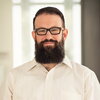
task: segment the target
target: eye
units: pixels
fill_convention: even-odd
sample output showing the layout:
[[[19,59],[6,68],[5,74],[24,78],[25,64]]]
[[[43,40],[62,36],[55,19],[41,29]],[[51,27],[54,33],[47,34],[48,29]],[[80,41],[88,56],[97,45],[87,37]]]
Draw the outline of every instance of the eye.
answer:
[[[44,29],[38,29],[38,32],[46,32],[46,30]]]
[[[38,35],[44,35],[46,33],[46,29],[44,29],[40,28],[42,29],[37,29],[36,31]]]
[[[56,28],[52,28],[49,30],[53,33],[59,33],[60,32],[60,28],[54,27]]]

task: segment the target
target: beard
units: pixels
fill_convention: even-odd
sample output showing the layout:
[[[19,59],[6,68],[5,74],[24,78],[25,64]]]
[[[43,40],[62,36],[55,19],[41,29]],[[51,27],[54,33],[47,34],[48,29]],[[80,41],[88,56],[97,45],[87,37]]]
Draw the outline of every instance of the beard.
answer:
[[[55,41],[57,40],[51,40],[53,39],[47,40],[47,39],[39,43],[37,43],[36,39],[35,41],[35,59],[38,63],[45,64],[55,63],[59,63],[63,61],[65,55],[64,48],[64,39],[62,38],[63,39],[59,42]],[[43,44],[46,42],[54,42],[54,46],[45,46],[44,48]]]

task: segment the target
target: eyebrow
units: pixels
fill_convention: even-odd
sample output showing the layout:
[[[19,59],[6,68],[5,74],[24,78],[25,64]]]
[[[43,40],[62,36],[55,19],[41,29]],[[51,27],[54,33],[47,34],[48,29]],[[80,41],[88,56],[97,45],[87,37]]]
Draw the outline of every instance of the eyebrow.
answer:
[[[61,26],[51,26],[53,27],[49,27],[49,28],[58,27],[63,27]],[[45,30],[46,27],[37,27],[39,28],[34,28],[37,29],[44,28]],[[47,28],[47,29],[48,29],[48,28]]]

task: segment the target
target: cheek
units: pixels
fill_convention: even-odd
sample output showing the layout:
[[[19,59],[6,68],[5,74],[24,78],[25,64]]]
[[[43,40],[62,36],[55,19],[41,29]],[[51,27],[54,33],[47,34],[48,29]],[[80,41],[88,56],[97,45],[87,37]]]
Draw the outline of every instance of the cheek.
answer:
[[[58,34],[60,35],[52,35],[52,38],[50,39],[57,40],[59,43],[61,41],[63,36],[61,35],[63,34]],[[45,40],[46,38],[47,40],[46,36],[37,36],[36,34],[35,38],[38,43],[40,43],[40,42]]]
[[[44,40],[44,36],[36,36],[35,38],[38,43],[39,43]]]
[[[56,41],[57,40],[59,43],[62,39],[62,34],[58,34],[60,35],[54,37]]]

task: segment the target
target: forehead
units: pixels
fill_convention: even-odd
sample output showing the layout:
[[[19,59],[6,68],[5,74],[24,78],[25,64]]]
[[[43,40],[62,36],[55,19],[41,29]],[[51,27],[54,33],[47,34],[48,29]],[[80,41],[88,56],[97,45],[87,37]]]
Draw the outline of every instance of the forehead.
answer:
[[[38,16],[37,16],[35,20],[35,26],[36,28],[41,27],[45,27],[49,28],[55,26],[63,27],[62,26],[62,19],[60,18],[61,17],[55,14],[42,14]]]

